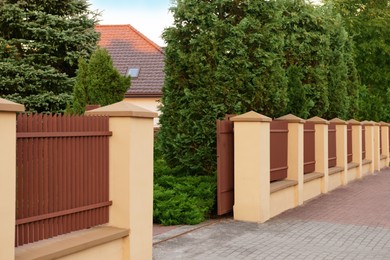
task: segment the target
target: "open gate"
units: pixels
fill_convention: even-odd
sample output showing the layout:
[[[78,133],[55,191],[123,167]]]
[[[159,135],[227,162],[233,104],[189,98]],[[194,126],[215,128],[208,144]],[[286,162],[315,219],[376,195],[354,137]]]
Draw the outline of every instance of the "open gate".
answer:
[[[227,115],[224,120],[217,120],[217,214],[222,215],[230,212],[233,210],[234,198],[234,139],[233,122],[228,119],[234,115]]]

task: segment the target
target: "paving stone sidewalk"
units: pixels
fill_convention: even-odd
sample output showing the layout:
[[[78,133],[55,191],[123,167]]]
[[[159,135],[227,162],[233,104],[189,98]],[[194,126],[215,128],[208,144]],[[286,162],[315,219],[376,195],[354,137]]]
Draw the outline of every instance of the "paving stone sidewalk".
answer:
[[[176,233],[169,240],[170,232],[164,233],[165,239],[154,245],[153,259],[286,259],[390,259],[390,168],[381,172],[351,183],[347,186],[337,189],[306,203],[302,206],[288,211],[262,224],[240,222],[229,219],[214,222],[182,235]]]

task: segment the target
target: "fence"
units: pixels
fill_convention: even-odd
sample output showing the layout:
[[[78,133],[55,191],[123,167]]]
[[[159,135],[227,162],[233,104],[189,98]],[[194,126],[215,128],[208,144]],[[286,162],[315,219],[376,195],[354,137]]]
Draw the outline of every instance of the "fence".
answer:
[[[304,126],[304,174],[310,173],[315,171],[315,124],[311,122],[306,122]]]
[[[16,234],[16,242],[17,246],[106,223],[108,222],[108,207],[111,203],[108,197],[108,137],[112,134],[108,128],[108,117],[72,116],[33,114],[19,114],[17,118],[17,167]]]
[[[283,121],[272,121],[270,124],[270,181],[274,181],[281,180],[287,178],[288,162],[287,164],[288,156],[288,123]]]
[[[46,115],[21,116],[17,119],[16,113],[24,111],[24,106],[0,98],[0,196],[2,201],[0,205],[0,259],[76,259],[152,259],[153,165],[153,119],[157,114],[144,109],[127,102],[120,102],[88,112],[92,116],[85,119]],[[25,245],[21,244],[63,233],[70,230],[88,227],[101,223],[106,223],[108,219],[108,223]],[[84,214],[85,218],[76,218]]]
[[[234,218],[238,220],[262,222],[290,208],[300,205],[305,201],[362,177],[389,166],[390,153],[389,148],[389,124],[385,123],[365,122],[359,122],[354,120],[344,121],[336,118],[329,121],[316,117],[310,119],[306,121],[291,115],[287,115],[274,120],[251,111],[245,114],[231,118],[234,123]]]

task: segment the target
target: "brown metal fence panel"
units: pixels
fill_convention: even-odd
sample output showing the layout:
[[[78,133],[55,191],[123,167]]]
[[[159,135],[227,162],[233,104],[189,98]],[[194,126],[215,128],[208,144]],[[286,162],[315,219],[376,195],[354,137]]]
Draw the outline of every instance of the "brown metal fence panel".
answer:
[[[336,125],[331,123],[328,128],[328,167],[331,168],[336,166],[337,159],[336,154]]]
[[[381,135],[382,131],[381,126],[379,126],[379,143],[380,151],[380,155],[382,155],[382,133]]]
[[[108,127],[108,117],[92,117],[31,114],[19,114],[17,118],[17,157],[16,220],[16,247],[25,244],[106,223],[108,222],[108,206],[113,203],[109,201],[108,190],[108,138],[111,134]]]
[[[232,211],[234,202],[234,139],[233,122],[228,120],[217,120],[217,214],[222,215]]]
[[[365,133],[365,126],[362,126],[362,159],[363,161],[366,157],[366,144],[365,140],[366,142]]]
[[[316,164],[315,157],[315,124],[311,122],[306,122],[304,125],[304,173],[310,173],[315,171],[315,162]]]
[[[348,163],[352,162],[352,157],[353,153],[352,146],[352,125],[347,125],[347,161]]]
[[[273,181],[282,180],[287,178],[288,162],[288,123],[284,121],[272,121],[270,124],[270,180]]]

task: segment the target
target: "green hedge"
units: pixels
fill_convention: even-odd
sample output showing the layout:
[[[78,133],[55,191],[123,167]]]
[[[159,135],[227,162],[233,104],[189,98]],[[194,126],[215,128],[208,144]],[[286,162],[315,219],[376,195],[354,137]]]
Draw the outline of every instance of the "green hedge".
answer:
[[[185,172],[181,171],[181,176],[178,176],[179,169],[171,169],[165,165],[165,161],[160,160],[155,161],[154,208],[153,215],[154,223],[160,223],[164,225],[191,224],[197,224],[205,220],[210,214],[215,204],[216,184],[216,180],[214,176],[186,176]]]

